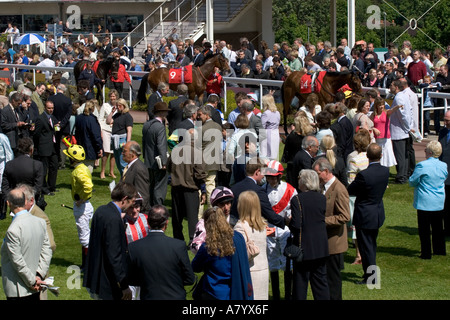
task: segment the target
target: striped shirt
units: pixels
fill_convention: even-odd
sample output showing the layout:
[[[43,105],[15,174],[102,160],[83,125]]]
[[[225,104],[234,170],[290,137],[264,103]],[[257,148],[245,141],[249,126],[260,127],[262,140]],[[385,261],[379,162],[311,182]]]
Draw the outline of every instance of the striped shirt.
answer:
[[[126,231],[127,243],[131,243],[132,242],[143,238],[146,237],[149,231],[148,223],[147,222],[147,218],[144,214],[140,213],[137,219],[134,219],[128,215],[125,216]]]

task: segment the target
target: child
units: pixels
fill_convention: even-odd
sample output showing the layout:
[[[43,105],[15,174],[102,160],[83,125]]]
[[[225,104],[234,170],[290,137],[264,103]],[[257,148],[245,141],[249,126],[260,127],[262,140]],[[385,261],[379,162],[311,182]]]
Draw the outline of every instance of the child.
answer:
[[[71,176],[72,196],[74,201],[73,212],[75,218],[79,240],[82,246],[82,262],[81,269],[83,270],[84,267],[88,249],[90,234],[90,221],[92,218],[94,210],[92,205],[89,200],[92,197],[93,187],[92,177],[90,171],[86,165],[82,162],[85,158],[85,152],[83,147],[79,145],[71,145],[68,149],[63,151],[73,162],[74,168]]]

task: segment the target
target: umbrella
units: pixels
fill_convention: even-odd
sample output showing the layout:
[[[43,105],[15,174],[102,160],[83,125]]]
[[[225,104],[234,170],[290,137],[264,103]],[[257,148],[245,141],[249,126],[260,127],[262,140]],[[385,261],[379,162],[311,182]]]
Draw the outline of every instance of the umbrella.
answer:
[[[21,36],[16,39],[15,43],[21,45],[29,45],[34,44],[41,43],[46,41],[46,39],[39,35],[37,34],[31,33],[29,34],[25,34]]]

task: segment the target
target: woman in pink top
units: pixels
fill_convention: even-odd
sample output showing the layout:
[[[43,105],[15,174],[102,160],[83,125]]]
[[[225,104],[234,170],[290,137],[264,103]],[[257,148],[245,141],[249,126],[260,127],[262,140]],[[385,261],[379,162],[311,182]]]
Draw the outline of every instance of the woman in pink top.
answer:
[[[390,128],[390,123],[389,119],[391,114],[395,111],[402,106],[396,106],[391,109],[385,110],[385,102],[383,98],[377,97],[373,104],[373,109],[374,111],[371,115],[371,119],[374,124],[374,128],[378,129],[379,133],[378,136],[375,132],[376,143],[382,147],[382,157],[380,161],[381,165],[388,167],[393,166],[397,164],[393,150],[389,126]]]

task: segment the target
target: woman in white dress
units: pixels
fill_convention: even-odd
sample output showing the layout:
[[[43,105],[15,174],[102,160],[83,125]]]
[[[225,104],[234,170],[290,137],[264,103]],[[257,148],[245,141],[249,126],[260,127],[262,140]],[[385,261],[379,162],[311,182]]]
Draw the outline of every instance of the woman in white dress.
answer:
[[[266,138],[262,141],[260,146],[261,152],[261,157],[267,158],[273,160],[278,160],[279,147],[280,143],[279,127],[280,123],[280,114],[278,110],[273,97],[270,93],[262,97],[262,108],[263,112],[261,118],[262,125],[263,129],[266,129]]]
[[[243,236],[246,242],[253,241],[254,245],[259,249],[259,254],[253,257],[249,256],[249,263],[254,295],[254,300],[268,300],[269,296],[269,273],[267,253],[266,249],[267,245],[266,224],[261,215],[261,208],[259,198],[255,191],[245,191],[240,194],[238,201],[238,206],[239,220],[235,225],[234,230],[240,232]]]
[[[116,103],[119,96],[117,90],[113,89],[109,91],[109,103],[105,102],[100,109],[98,116],[98,120],[101,127],[101,131],[103,143],[103,155],[101,163],[101,169],[100,178],[103,179],[105,178],[105,171],[109,156],[109,165],[110,171],[109,176],[113,178],[117,178],[114,174],[115,163],[115,159],[113,153],[111,149],[111,136],[112,124],[110,125],[106,124],[106,119],[111,112],[113,107]]]

